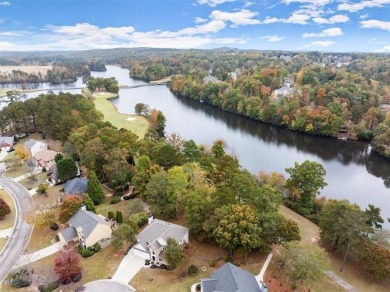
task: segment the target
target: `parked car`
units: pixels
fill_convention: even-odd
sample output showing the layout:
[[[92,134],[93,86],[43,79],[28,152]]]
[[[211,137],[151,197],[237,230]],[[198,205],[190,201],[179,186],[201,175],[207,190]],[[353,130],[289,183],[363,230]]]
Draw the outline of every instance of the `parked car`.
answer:
[[[12,147],[11,147],[6,151],[9,153],[14,151],[16,150]]]

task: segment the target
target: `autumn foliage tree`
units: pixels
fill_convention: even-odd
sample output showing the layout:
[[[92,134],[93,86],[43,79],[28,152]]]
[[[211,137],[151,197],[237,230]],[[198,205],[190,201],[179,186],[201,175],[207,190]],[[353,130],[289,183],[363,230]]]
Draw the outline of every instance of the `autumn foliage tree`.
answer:
[[[59,279],[63,284],[67,284],[72,281],[76,281],[75,277],[80,275],[82,271],[80,260],[80,255],[73,249],[68,250],[63,250],[59,252],[55,259],[55,263],[54,270],[59,277]]]
[[[82,199],[77,196],[73,195],[72,195],[65,198],[61,206],[60,214],[59,216],[59,220],[62,224],[66,222],[79,210],[83,203]]]
[[[15,147],[15,153],[17,156],[17,157],[23,161],[24,161],[31,157],[29,149],[20,144]]]
[[[8,204],[1,198],[0,199],[0,220],[4,219],[7,214],[8,216],[11,212],[11,210]]]

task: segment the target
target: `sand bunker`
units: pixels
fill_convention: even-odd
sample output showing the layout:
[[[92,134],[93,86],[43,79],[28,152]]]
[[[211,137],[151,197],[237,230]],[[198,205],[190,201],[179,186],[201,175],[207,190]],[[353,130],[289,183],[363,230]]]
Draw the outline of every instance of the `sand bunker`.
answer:
[[[129,121],[133,121],[137,119],[134,117],[130,117],[125,120]]]

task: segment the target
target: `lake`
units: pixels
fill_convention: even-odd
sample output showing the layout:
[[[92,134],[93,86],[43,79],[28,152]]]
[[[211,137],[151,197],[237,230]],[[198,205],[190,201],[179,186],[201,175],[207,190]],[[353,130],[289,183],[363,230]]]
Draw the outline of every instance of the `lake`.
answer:
[[[276,171],[285,174],[285,168],[294,166],[294,162],[302,162],[307,159],[321,163],[327,171],[326,178],[328,185],[320,193],[328,198],[347,199],[358,204],[364,209],[370,204],[380,207],[384,218],[390,217],[390,161],[370,150],[370,145],[363,143],[338,140],[333,138],[309,135],[291,131],[283,128],[254,121],[231,113],[225,112],[207,104],[197,101],[175,96],[166,85],[157,86],[128,89],[120,89],[118,98],[111,100],[121,113],[134,114],[134,106],[140,102],[162,111],[167,118],[166,131],[168,135],[174,132],[178,133],[185,139],[192,139],[199,144],[211,144],[217,139],[222,139],[226,142],[229,153],[236,155],[242,166],[254,174],[262,170],[268,172]],[[120,85],[139,85],[145,82],[129,78],[128,70],[113,66],[107,66],[107,72],[91,72],[94,77],[116,77]],[[26,98],[36,97],[43,92],[27,93]],[[71,87],[69,83],[62,91],[68,91],[79,94],[80,90],[66,90]],[[42,89],[58,88],[60,86],[45,84]],[[80,78],[73,86],[79,88]]]

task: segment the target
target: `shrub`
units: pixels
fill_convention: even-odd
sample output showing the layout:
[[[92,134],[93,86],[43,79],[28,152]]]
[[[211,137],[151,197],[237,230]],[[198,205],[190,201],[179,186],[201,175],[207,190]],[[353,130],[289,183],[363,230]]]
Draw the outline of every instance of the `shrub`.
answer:
[[[198,272],[198,267],[195,265],[191,265],[188,269],[188,274],[192,275],[196,275]]]
[[[116,220],[118,224],[123,223],[123,215],[121,211],[117,211],[116,214]]]
[[[110,202],[110,204],[115,204],[120,202],[121,201],[121,197],[113,197]]]
[[[77,282],[81,280],[82,276],[82,273],[78,273],[80,274],[75,275],[72,279],[73,282]]]
[[[46,172],[47,171],[46,167],[43,167],[42,170],[42,172]]]
[[[59,227],[57,223],[53,222],[50,226],[50,229],[55,230],[57,230]]]
[[[17,288],[27,287],[31,285],[32,281],[31,271],[26,268],[24,268],[14,273],[11,277],[10,282],[12,287]]]
[[[131,194],[123,196],[124,201],[125,200],[128,200],[136,198],[136,194]]]
[[[187,276],[187,272],[186,271],[182,271],[181,273],[180,271],[180,277],[183,278]]]
[[[114,217],[114,212],[110,211],[108,213],[108,217],[109,219],[113,219]]]
[[[136,225],[136,226],[141,227],[148,222],[148,213],[146,212],[142,212],[135,214],[130,217],[130,221]]]
[[[54,281],[50,283],[49,283],[46,285],[40,285],[38,288],[40,292],[51,292],[55,290],[59,287],[59,283],[58,281]]]
[[[123,191],[121,190],[117,190],[116,192],[115,190],[114,196],[117,197],[121,197],[123,195]]]
[[[38,187],[36,191],[36,193],[40,194],[42,195],[47,193],[48,185],[45,183],[41,183]]]
[[[93,248],[95,252],[99,252],[101,249],[101,245],[99,243],[95,243],[93,246]]]
[[[212,260],[211,260],[209,264],[211,268],[212,267],[215,267],[216,263],[216,260],[214,259]]]
[[[89,249],[83,249],[81,252],[82,257],[86,258],[91,256],[94,255],[95,252]]]

